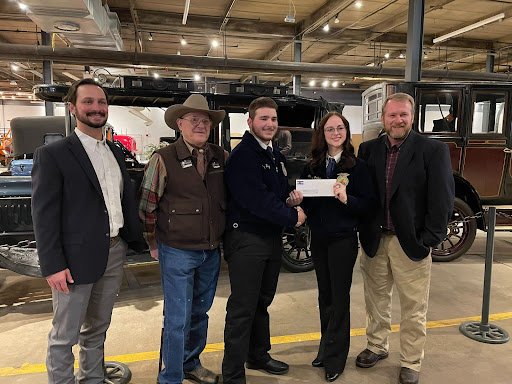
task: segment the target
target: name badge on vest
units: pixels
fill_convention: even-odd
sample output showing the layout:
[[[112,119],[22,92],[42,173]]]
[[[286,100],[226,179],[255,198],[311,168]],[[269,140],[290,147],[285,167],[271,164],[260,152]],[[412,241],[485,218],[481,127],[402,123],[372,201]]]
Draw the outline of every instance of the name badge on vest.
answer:
[[[192,160],[190,159],[186,159],[181,162],[181,165],[183,169],[190,167],[194,166],[193,165]]]
[[[220,164],[219,163],[214,161],[213,163],[212,161],[212,166],[215,170],[216,169],[220,168]]]

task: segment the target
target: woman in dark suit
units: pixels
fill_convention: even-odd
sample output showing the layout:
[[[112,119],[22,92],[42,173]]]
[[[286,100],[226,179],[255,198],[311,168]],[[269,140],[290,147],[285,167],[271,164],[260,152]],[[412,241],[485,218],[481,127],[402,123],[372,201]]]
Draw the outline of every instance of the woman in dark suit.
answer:
[[[313,367],[325,367],[325,376],[328,383],[336,380],[344,370],[349,349],[350,337],[350,292],[353,269],[358,253],[358,243],[357,232],[360,218],[372,209],[376,198],[369,170],[364,162],[354,156],[354,149],[350,141],[350,128],[347,119],[337,112],[329,112],[321,121],[313,136],[309,163],[304,168],[301,179],[333,179],[333,197],[305,197],[302,206],[306,212],[311,232],[311,250],[318,282],[321,329],[321,339],[318,355],[312,363]]]

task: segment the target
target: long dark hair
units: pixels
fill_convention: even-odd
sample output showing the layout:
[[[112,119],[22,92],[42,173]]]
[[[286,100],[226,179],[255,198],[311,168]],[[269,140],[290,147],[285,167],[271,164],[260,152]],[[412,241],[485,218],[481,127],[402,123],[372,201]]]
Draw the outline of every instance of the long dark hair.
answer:
[[[356,162],[353,145],[351,143],[350,125],[348,121],[343,115],[338,112],[328,112],[321,120],[317,128],[313,134],[312,141],[311,150],[309,154],[309,157],[311,161],[311,167],[325,166],[328,148],[325,138],[324,127],[327,121],[333,116],[337,116],[341,118],[346,128],[346,138],[342,146],[343,150],[339,164],[343,171],[349,170],[355,166]]]

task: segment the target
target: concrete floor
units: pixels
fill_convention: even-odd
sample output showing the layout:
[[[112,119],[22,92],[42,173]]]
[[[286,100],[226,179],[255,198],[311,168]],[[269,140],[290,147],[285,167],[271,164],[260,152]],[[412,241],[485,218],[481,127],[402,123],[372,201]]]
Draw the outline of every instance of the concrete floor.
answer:
[[[466,255],[454,262],[433,264],[429,311],[428,315],[429,327],[424,361],[420,379],[420,383],[512,384],[512,342],[496,345],[477,342],[463,336],[457,328],[462,321],[481,314],[485,247],[485,233],[479,233],[476,242]],[[44,367],[47,334],[51,326],[51,294],[44,280],[21,276],[6,270],[0,270],[0,384],[47,382]],[[158,366],[162,304],[158,264],[146,264],[125,266],[125,279],[115,309],[106,344],[106,359],[127,363],[133,375],[130,384],[155,384]],[[324,371],[310,365],[317,352],[319,333],[316,282],[314,272],[294,274],[282,270],[275,300],[271,307],[272,356],[290,364],[290,373],[284,376],[274,376],[251,370],[247,371],[247,384],[324,383]],[[396,383],[399,369],[399,333],[393,332],[390,342],[390,357],[371,369],[355,368],[355,357],[366,345],[364,334],[365,320],[362,279],[357,262],[352,290],[352,324],[353,334],[346,370],[336,383],[381,384]],[[512,334],[512,233],[497,233],[492,281],[491,310],[491,323],[500,326]],[[226,265],[222,264],[216,297],[210,315],[210,324],[207,350],[202,355],[203,365],[220,373],[226,300],[229,294],[229,284]],[[399,304],[397,298],[393,304],[393,324],[399,322]]]

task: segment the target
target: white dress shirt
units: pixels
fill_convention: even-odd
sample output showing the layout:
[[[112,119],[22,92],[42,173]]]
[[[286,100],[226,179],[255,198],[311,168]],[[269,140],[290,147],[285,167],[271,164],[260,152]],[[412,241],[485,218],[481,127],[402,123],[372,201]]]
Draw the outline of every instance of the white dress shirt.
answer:
[[[85,150],[92,164],[98,179],[103,195],[109,218],[110,233],[110,237],[116,237],[119,233],[119,229],[124,226],[124,220],[121,203],[123,188],[123,179],[119,165],[114,155],[106,143],[103,134],[103,139],[99,141],[82,132],[76,128],[75,131]]]

